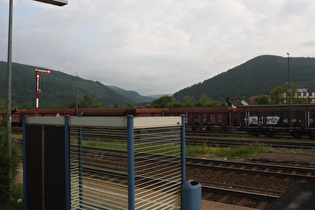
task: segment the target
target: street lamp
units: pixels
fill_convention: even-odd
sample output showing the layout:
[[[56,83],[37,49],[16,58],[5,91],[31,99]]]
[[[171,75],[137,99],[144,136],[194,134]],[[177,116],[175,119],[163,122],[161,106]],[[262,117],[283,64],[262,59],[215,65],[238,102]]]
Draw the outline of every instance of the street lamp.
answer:
[[[11,100],[11,89],[12,83],[11,79],[12,59],[12,24],[13,4],[13,0],[10,0],[9,5],[9,18],[8,39],[8,44],[7,65],[7,94],[6,115],[6,140],[7,154],[6,154],[9,160],[11,161],[12,157],[12,146],[11,141],[12,137],[11,130],[11,105],[12,107]],[[11,164],[9,164],[8,175],[10,182],[11,183],[12,183],[12,169]],[[9,189],[11,193],[12,188],[11,184],[9,185],[10,187]]]
[[[8,34],[8,43],[7,64],[7,88],[6,119],[6,137],[7,155],[10,160],[12,157],[12,147],[11,140],[12,138],[11,119],[12,93],[11,95],[12,85],[12,33],[12,28],[13,4],[13,0],[10,0],[9,5],[9,13]],[[45,3],[51,4],[59,6],[63,6],[67,4],[69,2],[66,0],[36,0],[34,1],[39,1]],[[8,172],[8,177],[11,181],[12,179],[12,170],[11,165]],[[11,190],[11,185],[10,187],[10,192]]]
[[[33,1],[37,1],[41,2],[55,5],[59,6],[63,6],[68,4],[68,1],[66,0],[35,0]]]

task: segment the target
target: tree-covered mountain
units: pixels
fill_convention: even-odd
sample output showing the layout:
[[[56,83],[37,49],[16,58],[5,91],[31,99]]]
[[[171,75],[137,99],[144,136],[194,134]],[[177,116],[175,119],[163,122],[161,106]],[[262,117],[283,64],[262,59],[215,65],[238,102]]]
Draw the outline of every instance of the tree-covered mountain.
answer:
[[[138,101],[126,97],[114,91],[110,88],[96,81],[86,80],[82,78],[66,74],[62,72],[52,70],[50,74],[41,73],[40,78],[40,107],[56,107],[60,106],[65,107],[76,101],[76,91],[78,87],[78,98],[80,102],[84,95],[91,95],[94,100],[104,104],[105,106],[110,107],[114,105],[115,103],[121,106],[128,104],[134,104]],[[35,77],[34,66],[14,63],[12,65],[12,103],[15,105],[26,105],[29,107],[34,107],[35,91]],[[4,102],[6,100],[7,90],[6,86],[7,82],[7,62],[0,62],[0,102]],[[44,67],[39,69],[45,69]]]
[[[177,92],[173,96],[176,100],[181,101],[186,97],[194,96],[198,100],[204,93],[213,99],[242,96],[259,95],[266,94],[274,88],[288,83],[288,58],[269,55],[263,55],[250,60],[238,66],[205,81],[191,86]],[[107,107],[111,107],[117,104],[121,106],[128,104],[134,104],[147,102],[151,102],[153,98],[141,96],[137,93],[133,91],[127,91],[117,87],[110,87],[106,86],[101,83],[66,74],[62,72],[52,70],[51,74],[41,74],[40,82],[40,107],[54,107],[61,106],[66,107],[76,101],[76,90],[78,87],[78,98],[80,102],[84,95],[91,95],[95,101],[102,103]],[[35,89],[35,79],[34,66],[13,63],[12,68],[12,103],[15,105],[26,105],[29,107],[34,107]],[[315,90],[315,58],[311,58],[289,57],[289,66],[291,82],[295,84],[297,88],[306,88],[310,90]],[[0,61],[0,103],[4,103],[6,96],[7,63]]]
[[[138,103],[149,103],[153,101],[155,99],[146,96],[142,96],[138,93],[134,91],[131,91],[125,90],[116,86],[107,86],[110,87],[112,89],[116,92],[128,98],[133,101],[136,101]]]
[[[289,81],[289,71],[290,73],[291,83],[296,84],[297,88],[306,88],[310,90],[315,90],[315,58],[291,57],[289,59],[289,63],[287,57],[283,57],[268,55],[263,55],[252,59],[238,66],[205,81],[191,86],[181,90],[175,93],[174,96],[176,100],[182,101],[185,96],[193,96],[198,99],[202,94],[206,94],[214,99],[221,97],[231,97],[257,95],[268,94],[269,91],[278,86],[285,84]]]

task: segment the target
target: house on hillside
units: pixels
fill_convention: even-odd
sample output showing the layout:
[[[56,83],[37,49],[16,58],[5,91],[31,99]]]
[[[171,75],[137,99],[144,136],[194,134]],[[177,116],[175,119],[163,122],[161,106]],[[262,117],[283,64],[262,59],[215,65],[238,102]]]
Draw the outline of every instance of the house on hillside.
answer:
[[[296,92],[294,93],[292,97],[295,98],[308,100],[311,104],[315,104],[315,90],[301,89],[296,89]],[[286,99],[287,97],[287,94],[285,93],[284,92],[283,97]],[[285,104],[286,102],[286,100],[284,102]]]
[[[247,99],[244,99],[240,101],[238,100],[230,100],[227,102],[228,106],[229,107],[236,108],[238,106],[243,106],[254,105],[258,105],[258,104],[255,99],[261,96],[253,96]]]
[[[228,107],[236,108],[238,106],[243,106],[243,104],[238,100],[228,100],[227,103]]]
[[[242,100],[241,103],[241,104],[245,106],[250,105],[258,105],[258,104],[255,99],[256,99],[261,96],[253,96],[247,99]]]

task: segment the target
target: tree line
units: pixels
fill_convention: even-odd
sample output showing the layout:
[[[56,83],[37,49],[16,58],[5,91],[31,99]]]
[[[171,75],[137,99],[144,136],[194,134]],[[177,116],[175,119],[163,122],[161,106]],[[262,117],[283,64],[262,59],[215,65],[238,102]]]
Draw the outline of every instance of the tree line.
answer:
[[[205,93],[203,93],[198,100],[193,96],[185,96],[182,101],[177,101],[174,97],[168,96],[164,96],[154,100],[150,105],[150,107],[155,108],[161,108],[184,107],[201,107],[222,106],[227,106],[227,101],[232,100],[236,100],[240,101],[250,97],[250,96],[237,97],[231,98],[227,97],[225,98],[221,97],[217,100],[214,100]],[[312,99],[310,97],[306,98],[302,98],[298,97],[297,90],[297,85],[293,83],[293,84],[286,84],[276,87],[269,92],[268,95],[263,95],[255,98],[255,102],[259,105],[278,104],[308,104],[312,103]]]
[[[139,105],[135,105],[128,103],[123,106],[119,106],[119,103],[114,103],[112,107],[132,107],[138,106],[148,108],[161,108],[184,107],[202,107],[227,106],[227,101],[232,100],[236,100],[240,101],[244,99],[249,98],[251,96],[236,97],[232,98],[226,97],[227,98],[220,97],[216,100],[214,100],[205,93],[202,93],[199,99],[194,96],[186,96],[181,100],[177,100],[171,96],[163,96],[154,100],[153,102],[147,104]],[[259,105],[278,104],[309,104],[313,101],[310,97],[306,98],[299,98],[296,93],[297,85],[293,83],[289,85],[285,84],[281,86],[276,87],[269,92],[268,95],[263,95],[255,98],[255,102]],[[90,95],[86,93],[79,102],[72,102],[67,108],[102,108],[107,107],[102,103],[97,101]],[[5,109],[5,102],[0,103],[0,109],[3,110]],[[26,106],[14,106],[20,108],[33,108]],[[63,108],[61,107],[41,107],[44,108]]]

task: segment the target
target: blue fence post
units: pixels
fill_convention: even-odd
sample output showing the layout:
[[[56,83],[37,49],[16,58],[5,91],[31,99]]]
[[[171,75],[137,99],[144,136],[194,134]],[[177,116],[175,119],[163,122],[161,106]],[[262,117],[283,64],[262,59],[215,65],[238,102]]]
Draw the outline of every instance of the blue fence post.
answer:
[[[134,171],[134,119],[132,115],[128,115],[127,118],[127,149],[128,169],[128,209],[130,210],[134,210],[135,208],[135,195],[134,190],[135,186],[134,182],[135,178]]]
[[[64,133],[65,154],[65,182],[66,190],[65,188],[66,198],[66,210],[70,210],[70,163],[69,146],[69,121],[70,117],[67,115],[66,117],[65,115]]]
[[[27,174],[26,171],[26,153],[26,116],[23,116],[22,121],[22,137],[23,155],[23,184],[24,182],[23,189],[23,209],[26,210],[27,210],[27,195],[26,174]]]
[[[81,204],[83,199],[83,181],[82,176],[83,172],[82,163],[82,127],[79,127],[78,130],[78,156],[79,172],[79,203]],[[83,206],[79,206],[81,207]]]
[[[182,168],[182,184],[184,184],[186,180],[186,162],[185,157],[186,159],[185,148],[186,148],[185,145],[185,132],[186,126],[185,128],[186,120],[186,119],[184,115],[182,115],[181,118],[182,123],[181,132],[181,152]]]

